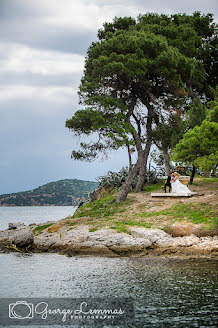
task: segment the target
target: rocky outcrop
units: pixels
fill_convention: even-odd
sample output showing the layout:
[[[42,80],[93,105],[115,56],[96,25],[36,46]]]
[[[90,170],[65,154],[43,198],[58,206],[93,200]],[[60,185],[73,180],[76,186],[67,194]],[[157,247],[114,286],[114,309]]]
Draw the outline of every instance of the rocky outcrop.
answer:
[[[123,256],[155,254],[174,254],[176,253],[185,255],[190,253],[203,254],[218,254],[218,239],[215,237],[207,237],[198,238],[197,236],[193,235],[182,237],[173,237],[159,229],[150,229],[134,227],[131,228],[131,234],[122,233],[118,233],[108,229],[101,229],[91,233],[86,225],[82,225],[69,231],[63,229],[56,233],[43,232],[41,235],[35,237],[34,245],[35,251],[47,251],[52,252],[57,251],[70,256],[77,254],[88,254],[110,256]]]
[[[8,229],[10,230],[21,229],[25,227],[25,224],[21,222],[17,222],[13,223],[8,223]]]
[[[10,241],[18,247],[27,247],[32,245],[34,241],[34,236],[32,230],[28,228],[24,228],[19,230],[12,236],[11,235]]]
[[[88,225],[81,225],[69,229],[69,226],[63,225],[59,223],[60,229],[54,232],[48,228],[44,229],[39,235],[33,236],[32,231],[33,227],[20,226],[12,230],[0,231],[0,244],[2,247],[11,243],[21,247],[32,245],[32,252],[57,252],[71,256],[78,254],[85,255],[120,256],[132,256],[154,254],[158,255],[173,254],[187,255],[191,254],[216,256],[218,253],[218,237],[202,237],[200,238],[193,234],[188,236],[180,237],[173,237],[162,230],[158,229],[149,229],[137,227],[131,227],[130,234],[122,233],[118,233],[110,229],[101,229],[90,233]]]
[[[14,245],[19,248],[24,248],[24,249],[31,246],[34,242],[34,236],[32,231],[29,227],[22,223],[18,222],[16,223],[9,223],[8,226],[8,230],[2,231],[0,231],[0,249],[4,249],[6,246],[7,250],[9,250],[11,246],[13,250],[13,245]]]

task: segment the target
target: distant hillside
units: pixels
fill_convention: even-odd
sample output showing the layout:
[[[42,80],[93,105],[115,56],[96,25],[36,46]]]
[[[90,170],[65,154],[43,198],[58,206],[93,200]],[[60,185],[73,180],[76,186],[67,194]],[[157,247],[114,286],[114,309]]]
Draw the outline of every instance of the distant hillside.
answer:
[[[7,194],[0,195],[0,206],[44,206],[48,205],[65,206],[78,205],[81,198],[88,198],[88,194],[92,191],[97,188],[98,184],[97,182],[79,180],[75,179],[67,179],[54,182],[48,183],[35,189],[29,191]]]

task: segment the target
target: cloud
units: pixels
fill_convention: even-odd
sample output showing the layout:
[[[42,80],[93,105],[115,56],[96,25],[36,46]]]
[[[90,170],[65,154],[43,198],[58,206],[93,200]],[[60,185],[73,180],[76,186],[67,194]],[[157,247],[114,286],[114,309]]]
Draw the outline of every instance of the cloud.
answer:
[[[66,54],[56,51],[51,51],[39,50],[28,47],[23,45],[15,44],[0,43],[0,58],[4,56],[5,53],[7,53],[7,58],[0,59],[0,72],[13,72],[17,73],[30,72],[36,74],[48,75],[65,74],[82,73],[84,65],[84,56],[76,54]]]
[[[71,97],[76,95],[77,91],[70,87],[62,86],[57,87],[53,86],[44,87],[37,86],[39,87],[17,84],[19,85],[5,85],[0,88],[1,92],[0,93],[0,102],[4,102],[15,99],[16,100],[21,99],[25,100],[29,99],[33,102],[36,101],[38,102],[44,100],[46,106],[46,102],[58,103],[67,102]],[[38,109],[39,112],[44,111],[43,107]]]
[[[136,16],[139,12],[136,7],[132,6],[128,7],[121,4],[107,4],[100,7],[97,3],[78,0],[66,0],[60,5],[60,0],[27,0],[2,0],[2,15],[0,23],[0,38],[5,42],[12,42],[24,44],[34,48],[58,50],[63,52],[67,52],[85,54],[91,42],[97,40],[97,30],[102,27],[103,22],[112,20],[115,15],[119,15]]]
[[[23,45],[7,43],[0,43],[0,76],[1,74],[0,85],[1,90],[0,97],[0,102],[16,99],[29,99],[36,102],[44,100],[45,102],[44,107],[47,102],[52,102],[59,103],[68,102],[73,97],[77,97],[77,92],[79,81],[83,71],[84,65],[84,56],[76,54],[68,54],[56,51],[42,50],[34,49]]]
[[[214,13],[217,18],[217,5],[215,0],[209,0],[205,2],[204,0],[193,0],[191,4],[189,0],[185,0],[180,2],[171,0],[162,1],[158,0],[126,0],[124,5],[123,0],[64,0],[60,5],[60,0],[1,0],[0,5],[1,20],[0,21],[0,38],[5,42],[21,43],[34,48],[56,50],[63,52],[67,52],[81,54],[85,54],[91,42],[97,40],[97,30],[102,27],[103,23],[112,21],[115,16],[131,16],[136,18],[139,13],[154,12],[171,14],[178,12],[182,12],[192,13],[197,10],[201,11],[205,13],[210,12]]]
[[[77,90],[82,75],[84,63],[84,57],[90,44],[97,39],[97,30],[102,27],[103,23],[112,21],[115,16],[131,16],[136,18],[139,13],[154,12],[169,14],[179,12],[191,13],[197,11],[217,13],[216,1],[212,0],[184,0],[179,2],[174,0],[148,0],[80,0],[0,0],[0,111],[1,115],[0,126],[0,182],[0,193],[25,190],[47,182],[65,178],[93,179],[109,171],[117,171],[123,166],[128,164],[128,158],[126,150],[111,153],[110,159],[104,162],[98,160],[91,164],[70,160],[71,149],[77,146],[78,142],[70,131],[65,128],[65,120],[72,116],[73,112],[79,108]]]

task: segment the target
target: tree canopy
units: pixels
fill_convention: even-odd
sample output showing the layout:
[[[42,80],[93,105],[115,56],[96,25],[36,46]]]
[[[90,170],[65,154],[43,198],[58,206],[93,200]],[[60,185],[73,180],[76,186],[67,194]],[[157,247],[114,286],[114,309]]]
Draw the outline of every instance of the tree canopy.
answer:
[[[176,161],[190,163],[194,163],[195,166],[199,166],[199,168],[206,172],[215,171],[218,165],[218,102],[217,105],[209,111],[207,117],[200,126],[196,126],[191,130],[188,131],[175,147],[173,151],[173,159]]]
[[[117,200],[125,199],[132,181],[139,174],[139,179],[136,190],[140,191],[144,185],[147,159],[153,139],[163,146],[168,130],[164,122],[170,123],[172,117],[176,115],[178,108],[182,114],[187,105],[197,97],[205,99],[212,99],[216,80],[214,72],[215,62],[215,51],[214,46],[217,41],[212,14],[202,15],[197,12],[192,15],[178,14],[169,16],[165,15],[152,14],[140,15],[137,20],[130,17],[117,18],[111,23],[105,23],[102,29],[98,30],[98,41],[92,43],[87,52],[84,72],[79,89],[80,104],[85,107],[77,111],[72,118],[66,121],[66,126],[73,131],[76,135],[89,137],[88,142],[80,142],[80,148],[73,150],[72,155],[73,159],[88,160],[96,158],[99,154],[125,146],[134,146],[137,152],[137,161],[130,173]],[[155,128],[161,132],[156,139],[152,131]]]

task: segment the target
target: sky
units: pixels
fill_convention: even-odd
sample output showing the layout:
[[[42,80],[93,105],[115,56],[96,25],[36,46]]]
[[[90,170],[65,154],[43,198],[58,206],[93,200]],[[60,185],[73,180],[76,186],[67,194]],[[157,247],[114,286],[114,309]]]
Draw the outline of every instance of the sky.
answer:
[[[72,116],[74,112],[80,108],[78,104],[78,87],[82,76],[86,52],[91,42],[95,41],[98,29],[102,27],[104,22],[111,22],[114,17],[129,16],[136,18],[140,13],[153,12],[170,14],[177,13],[186,13],[190,14],[197,10],[205,13],[212,12],[217,21],[217,0],[185,0],[181,1],[169,0],[105,0],[101,1],[97,0],[0,0],[0,194],[29,190],[43,184],[61,179],[70,179],[95,180],[96,177],[104,175],[108,171],[117,171],[128,164],[128,158],[126,150],[122,150],[111,153],[108,159],[104,161],[99,159],[91,163],[74,161],[70,157],[72,149],[78,145],[78,141],[69,130],[65,129],[65,121]]]

